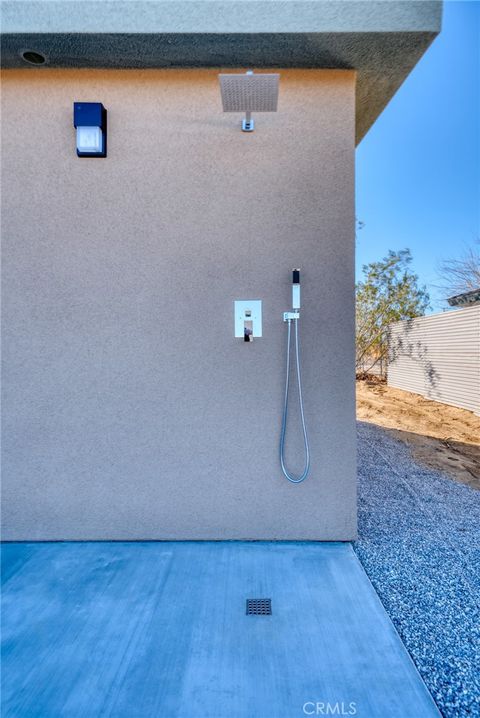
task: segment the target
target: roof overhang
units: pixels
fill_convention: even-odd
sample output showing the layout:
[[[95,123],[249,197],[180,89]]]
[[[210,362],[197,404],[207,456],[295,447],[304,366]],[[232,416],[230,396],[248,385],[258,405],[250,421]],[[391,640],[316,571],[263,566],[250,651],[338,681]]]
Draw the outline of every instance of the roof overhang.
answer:
[[[65,68],[157,68],[173,67],[318,68],[353,69],[357,71],[356,135],[359,142],[441,29],[442,0],[90,0],[4,0],[1,4],[2,22],[1,62],[4,68],[27,68],[21,53],[26,50],[38,51],[47,58],[47,64],[31,69],[38,72],[44,67]]]

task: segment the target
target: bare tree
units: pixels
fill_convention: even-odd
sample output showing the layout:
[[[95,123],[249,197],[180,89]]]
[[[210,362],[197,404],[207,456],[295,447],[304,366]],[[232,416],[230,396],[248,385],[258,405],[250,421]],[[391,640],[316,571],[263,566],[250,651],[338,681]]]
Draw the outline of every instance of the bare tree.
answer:
[[[439,278],[442,283],[439,286],[446,298],[460,294],[480,288],[480,239],[477,239],[472,247],[467,247],[462,256],[456,259],[447,259],[441,263],[438,272]]]

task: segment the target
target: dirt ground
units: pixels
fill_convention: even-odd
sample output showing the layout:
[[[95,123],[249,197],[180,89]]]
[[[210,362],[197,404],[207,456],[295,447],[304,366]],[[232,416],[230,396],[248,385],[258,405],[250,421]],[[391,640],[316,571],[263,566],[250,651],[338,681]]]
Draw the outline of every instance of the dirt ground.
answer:
[[[442,471],[459,481],[480,490],[480,418],[471,412],[426,399],[419,395],[389,387],[376,378],[357,380],[357,419],[386,427],[391,434],[409,445],[416,460],[428,466]]]

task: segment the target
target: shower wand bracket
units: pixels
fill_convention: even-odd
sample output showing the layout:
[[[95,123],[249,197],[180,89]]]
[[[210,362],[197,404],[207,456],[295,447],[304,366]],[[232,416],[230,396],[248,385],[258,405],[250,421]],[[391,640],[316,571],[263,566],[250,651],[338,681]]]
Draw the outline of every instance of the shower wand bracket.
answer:
[[[300,313],[296,311],[292,312],[284,312],[283,317],[284,321],[297,320],[300,318]]]

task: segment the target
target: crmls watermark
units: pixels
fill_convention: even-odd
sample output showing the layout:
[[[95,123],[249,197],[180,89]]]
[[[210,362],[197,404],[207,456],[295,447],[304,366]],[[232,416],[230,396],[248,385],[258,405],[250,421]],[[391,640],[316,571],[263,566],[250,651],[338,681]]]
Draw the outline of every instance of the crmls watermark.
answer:
[[[357,713],[357,707],[355,702],[351,702],[347,703],[343,702],[330,702],[308,701],[303,704],[303,713],[308,716],[355,716]]]

